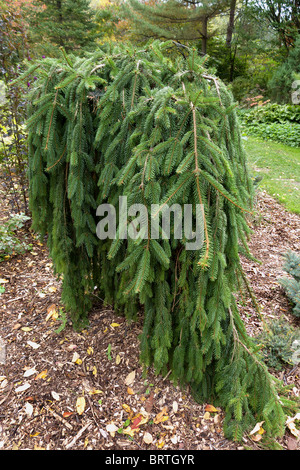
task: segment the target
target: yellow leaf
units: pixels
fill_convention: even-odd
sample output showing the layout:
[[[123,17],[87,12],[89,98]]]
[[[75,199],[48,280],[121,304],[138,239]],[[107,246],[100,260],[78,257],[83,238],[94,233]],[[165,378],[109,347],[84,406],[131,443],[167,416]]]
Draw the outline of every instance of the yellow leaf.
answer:
[[[130,435],[128,436],[133,437],[135,432],[139,431],[137,430],[139,429],[131,429],[131,428],[129,425],[127,428],[123,429],[123,434]]]
[[[133,413],[129,405],[125,404],[122,404],[122,408],[128,413],[131,414]]]
[[[92,372],[95,377],[97,377],[97,370],[96,366],[94,366]]]
[[[108,331],[108,328],[107,328],[102,332],[105,333]]]
[[[102,391],[97,389],[94,389],[89,391],[89,395],[101,394],[103,393]]]
[[[162,441],[160,441],[157,443],[157,447],[160,449],[164,447],[165,444],[164,441],[160,440]]]
[[[129,387],[127,388],[127,392],[129,395],[133,395],[134,393],[133,389]]]
[[[205,412],[205,413],[203,417],[205,419],[210,419],[210,413],[209,412]]]
[[[28,332],[32,330],[32,328],[28,327],[22,327],[21,330],[25,332]]]
[[[79,415],[82,415],[85,409],[86,403],[85,399],[82,395],[81,397],[78,397],[76,403],[76,410]]]
[[[82,362],[82,361],[79,356],[79,354],[75,351],[72,358],[72,362],[77,364],[81,364]]]
[[[94,352],[92,347],[88,347],[87,349],[87,353],[90,355],[93,355],[93,351]]]
[[[113,323],[109,326],[115,327],[119,327],[121,325],[117,323]]]
[[[57,288],[55,286],[51,286],[48,288],[49,292],[53,293],[57,291]]]
[[[119,354],[116,356],[116,364],[119,365],[121,361],[121,358]]]
[[[161,412],[157,414],[153,421],[155,423],[153,424],[158,424],[166,420],[167,418],[168,420],[168,415],[165,420],[165,416],[167,413],[167,407],[164,407]]]
[[[205,411],[208,412],[217,412],[218,410],[212,405],[208,404],[207,406],[206,404]]]
[[[52,305],[48,307],[47,312],[46,320],[47,322],[50,318],[55,321],[56,321],[58,317],[58,312],[55,304],[52,304]]]
[[[261,430],[262,424],[265,422],[263,421],[258,423],[257,423],[253,429],[250,433],[250,435],[252,435],[258,432],[259,432],[260,428]]]
[[[44,379],[47,375],[47,370],[48,369],[44,370],[38,374],[35,378],[35,380]]]

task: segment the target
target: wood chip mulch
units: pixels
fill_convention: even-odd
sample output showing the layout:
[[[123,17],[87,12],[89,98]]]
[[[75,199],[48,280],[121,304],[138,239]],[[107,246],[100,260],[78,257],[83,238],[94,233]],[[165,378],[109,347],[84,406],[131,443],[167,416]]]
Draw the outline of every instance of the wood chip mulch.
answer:
[[[54,331],[60,326],[59,316],[61,284],[52,274],[52,265],[46,245],[39,242],[27,229],[26,233],[33,245],[33,250],[0,263],[0,278],[5,291],[0,297],[0,379],[0,449],[93,450],[226,450],[261,449],[263,442],[253,442],[248,435],[239,443],[228,441],[222,432],[223,410],[211,408],[211,403],[197,404],[187,391],[174,386],[167,377],[156,376],[150,368],[146,377],[139,362],[139,335],[142,325],[142,318],[130,325],[112,309],[96,304],[91,313],[89,328],[76,333],[69,323],[59,334]],[[286,317],[295,327],[300,323],[292,314],[292,308],[277,280],[282,274],[282,254],[289,249],[299,251],[300,229],[300,216],[288,212],[265,192],[258,194],[257,207],[258,215],[251,221],[254,231],[250,244],[251,252],[262,262],[242,261],[264,318]],[[251,302],[246,301],[241,307],[241,314],[250,334],[256,334],[261,328],[261,320]],[[299,368],[285,368],[281,375],[285,382],[293,385],[293,394],[300,396]],[[280,443],[284,449],[299,449],[299,444],[288,429]],[[4,200],[1,209],[1,219],[7,217]]]

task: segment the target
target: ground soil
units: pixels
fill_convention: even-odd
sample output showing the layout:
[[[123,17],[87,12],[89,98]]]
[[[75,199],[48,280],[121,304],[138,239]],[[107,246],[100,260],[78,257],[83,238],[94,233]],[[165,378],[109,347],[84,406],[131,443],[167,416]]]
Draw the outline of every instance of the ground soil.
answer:
[[[0,449],[93,450],[224,450],[263,449],[264,439],[256,443],[249,434],[239,443],[231,442],[224,437],[222,429],[223,409],[209,407],[212,403],[197,404],[188,392],[172,385],[168,377],[156,376],[150,368],[146,377],[139,362],[139,335],[142,325],[142,318],[130,325],[111,308],[98,304],[91,311],[89,328],[77,333],[69,322],[60,334],[56,332],[60,322],[57,317],[61,303],[61,283],[53,275],[46,243],[40,243],[26,227],[19,235],[27,238],[33,245],[32,251],[12,257],[0,263],[0,280],[6,291],[0,296],[0,338],[5,358],[0,365]],[[282,274],[282,254],[289,249],[300,251],[300,217],[288,212],[266,193],[262,192],[257,197],[256,216],[250,222],[254,230],[250,244],[251,251],[262,264],[243,259],[244,268],[261,309],[260,317],[250,299],[240,305],[241,314],[250,335],[256,335],[262,328],[261,316],[268,320],[283,316],[294,326],[299,328],[299,322],[292,314],[292,307],[277,281]],[[292,394],[297,397],[300,391],[299,368],[287,366],[278,374],[284,382],[292,385]],[[287,427],[284,437],[278,441],[284,449],[299,450],[299,443]],[[131,436],[117,431],[128,426],[129,420],[137,426]],[[4,220],[9,214],[6,199],[2,199],[0,219]]]

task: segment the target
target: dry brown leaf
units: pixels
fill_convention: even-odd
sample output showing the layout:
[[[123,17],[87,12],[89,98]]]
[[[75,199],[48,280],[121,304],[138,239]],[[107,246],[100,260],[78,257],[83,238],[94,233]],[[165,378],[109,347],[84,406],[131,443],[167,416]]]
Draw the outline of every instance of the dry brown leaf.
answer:
[[[130,372],[127,376],[125,380],[125,384],[128,386],[132,384],[134,382],[136,373],[137,372],[134,371]]]

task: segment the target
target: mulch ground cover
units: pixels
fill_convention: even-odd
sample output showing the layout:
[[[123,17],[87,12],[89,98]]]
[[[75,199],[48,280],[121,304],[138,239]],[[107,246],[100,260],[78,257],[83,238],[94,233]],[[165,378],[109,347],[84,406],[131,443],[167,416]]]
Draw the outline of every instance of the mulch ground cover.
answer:
[[[11,257],[0,263],[0,279],[5,291],[0,297],[0,340],[2,348],[2,364],[0,360],[0,450],[30,449],[65,450],[224,450],[263,449],[264,439],[256,443],[248,434],[242,442],[234,443],[225,438],[222,431],[223,411],[212,403],[197,404],[187,390],[175,387],[168,377],[156,376],[150,368],[146,377],[139,361],[139,337],[142,327],[142,318],[129,325],[120,314],[108,306],[104,307],[100,299],[95,297],[96,303],[90,315],[90,324],[84,331],[76,332],[68,321],[62,331],[57,332],[62,320],[61,282],[53,276],[52,265],[45,242],[40,242],[26,227],[19,232],[20,237],[26,236],[33,247],[31,251]],[[292,307],[277,281],[282,274],[282,254],[289,250],[300,251],[300,217],[290,213],[262,191],[257,198],[257,216],[250,222],[254,230],[250,244],[251,253],[260,260],[260,264],[244,259],[243,264],[261,311],[259,316],[250,299],[241,304],[240,311],[250,336],[257,334],[262,328],[261,316],[268,320],[284,316],[294,327],[299,327],[299,321],[292,314]],[[292,394],[300,396],[299,367],[287,367],[277,374],[287,384],[293,384]],[[299,450],[299,443],[287,427],[284,437],[279,441],[283,449]],[[9,209],[4,198],[1,205],[0,223],[9,216]]]

